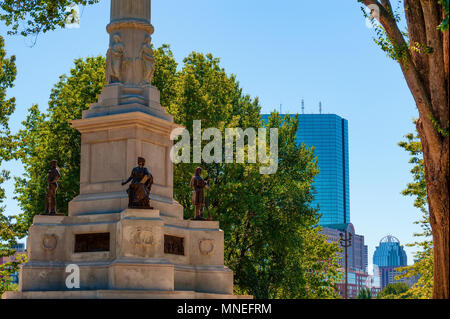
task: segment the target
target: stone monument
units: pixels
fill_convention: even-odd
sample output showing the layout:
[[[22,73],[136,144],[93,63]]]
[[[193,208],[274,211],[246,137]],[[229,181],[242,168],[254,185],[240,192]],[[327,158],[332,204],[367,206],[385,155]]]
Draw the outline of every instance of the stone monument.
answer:
[[[173,143],[170,139],[170,132],[179,125],[173,124],[173,119],[160,104],[159,90],[151,85],[155,64],[150,43],[154,29],[151,23],[151,0],[111,0],[111,20],[107,28],[110,38],[110,46],[107,53],[106,84],[96,103],[83,113],[82,119],[73,121],[72,125],[81,133],[80,194],[70,202],[68,216],[35,215],[27,240],[28,262],[21,267],[19,278],[19,292],[6,292],[2,298],[231,298],[246,297],[233,295],[233,272],[224,265],[224,235],[216,221],[183,220],[183,207],[173,199],[173,165],[169,156]],[[153,179],[150,196],[152,209],[130,209],[126,186],[122,185],[135,165],[138,157],[145,158]],[[69,269],[79,269],[79,287],[67,284],[68,275],[77,275],[76,271],[70,274]]]

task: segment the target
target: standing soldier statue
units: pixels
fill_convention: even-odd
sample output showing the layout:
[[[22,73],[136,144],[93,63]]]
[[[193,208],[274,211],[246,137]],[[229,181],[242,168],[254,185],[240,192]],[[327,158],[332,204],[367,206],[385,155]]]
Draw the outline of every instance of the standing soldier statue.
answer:
[[[195,169],[195,173],[190,182],[190,187],[194,188],[193,189],[193,193],[192,202],[195,207],[195,215],[194,220],[204,220],[203,214],[203,210],[205,203],[204,188],[209,189],[209,186],[207,180],[205,180],[200,176],[202,169],[200,166]]]
[[[48,170],[48,175],[47,179],[48,185],[45,204],[45,211],[44,215],[56,215],[56,194],[58,187],[58,181],[61,177],[59,169],[57,166],[57,161],[53,159],[50,163],[51,167],[49,171]]]
[[[153,177],[149,171],[145,166],[145,159],[141,157],[138,157],[138,166],[133,169],[130,176],[126,181],[122,182],[122,186],[130,182],[131,181],[130,187],[127,190],[129,198],[129,202],[128,207],[133,208],[154,209],[150,205],[150,195],[151,187],[153,183]]]

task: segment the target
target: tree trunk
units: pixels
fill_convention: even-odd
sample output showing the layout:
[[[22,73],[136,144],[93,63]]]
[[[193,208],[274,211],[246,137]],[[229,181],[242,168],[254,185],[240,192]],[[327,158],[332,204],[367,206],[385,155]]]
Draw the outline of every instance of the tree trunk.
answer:
[[[424,154],[425,174],[430,217],[430,223],[432,228],[434,253],[434,262],[433,279],[434,283],[433,296],[434,299],[448,299],[450,295],[449,276],[449,180],[449,136],[444,139],[439,157],[430,157],[428,151],[429,147],[425,136],[423,136],[423,127],[421,121],[418,121],[417,128],[421,136],[422,146],[424,150]]]
[[[417,129],[420,135],[423,151],[430,219],[433,237],[434,257],[434,271],[433,298],[440,299],[450,299],[449,270],[449,135],[449,71],[449,34],[448,30],[443,32],[437,28],[446,15],[441,5],[435,0],[404,0],[406,22],[408,26],[409,44],[405,39],[392,13],[392,7],[389,0],[360,0],[367,6],[371,7],[375,6],[379,8],[379,20],[396,52],[402,58],[398,60],[407,83],[416,103],[419,113],[419,119],[417,123]]]

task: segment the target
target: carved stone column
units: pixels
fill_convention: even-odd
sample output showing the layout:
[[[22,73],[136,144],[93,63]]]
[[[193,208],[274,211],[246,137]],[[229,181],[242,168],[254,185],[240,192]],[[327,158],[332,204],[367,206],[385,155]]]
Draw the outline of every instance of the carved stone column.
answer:
[[[99,97],[98,103],[92,104],[89,110],[84,111],[83,118],[89,118],[113,114],[138,111],[146,113],[172,122],[172,117],[161,107],[159,99],[159,92],[151,83],[155,68],[155,62],[151,45],[152,36],[154,29],[151,23],[151,0],[111,0],[111,15],[110,22],[106,28],[110,37],[110,41],[106,56],[106,80],[107,84]]]
[[[81,133],[80,195],[69,203],[69,214],[73,216],[90,212],[119,212],[127,207],[127,199],[126,186],[121,186],[121,181],[128,177],[132,168],[136,166],[137,157],[144,157],[147,161],[147,165],[155,179],[151,194],[152,205],[164,215],[183,219],[182,207],[173,198],[173,166],[169,154],[173,143],[170,139],[170,133],[177,125],[173,123],[173,117],[160,105],[160,94],[157,88],[151,85],[155,65],[151,43],[151,36],[154,31],[151,21],[151,0],[111,0],[111,19],[106,28],[110,38],[110,44],[107,54],[106,76],[107,83],[98,98],[98,102],[91,105],[88,110],[83,111],[83,119],[73,121],[72,125]]]

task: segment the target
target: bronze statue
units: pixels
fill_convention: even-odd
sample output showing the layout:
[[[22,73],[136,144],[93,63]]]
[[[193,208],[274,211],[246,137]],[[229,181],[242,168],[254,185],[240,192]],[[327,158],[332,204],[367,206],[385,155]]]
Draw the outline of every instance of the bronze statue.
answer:
[[[129,198],[129,202],[128,207],[131,208],[154,209],[150,205],[150,193],[153,182],[153,176],[145,166],[145,159],[141,157],[138,157],[138,166],[133,169],[130,176],[126,181],[122,182],[122,186],[132,181],[127,191]]]
[[[195,213],[194,220],[204,220],[203,213],[203,209],[205,205],[204,188],[209,189],[209,186],[207,180],[205,180],[200,176],[202,169],[200,166],[195,169],[195,173],[190,182],[190,186],[193,190],[192,202],[195,207]]]
[[[46,197],[45,202],[45,210],[44,215],[56,215],[56,194],[58,187],[58,181],[61,177],[59,169],[57,166],[57,161],[53,159],[50,163],[51,167],[49,171],[48,170],[48,175],[47,179],[48,185]]]

